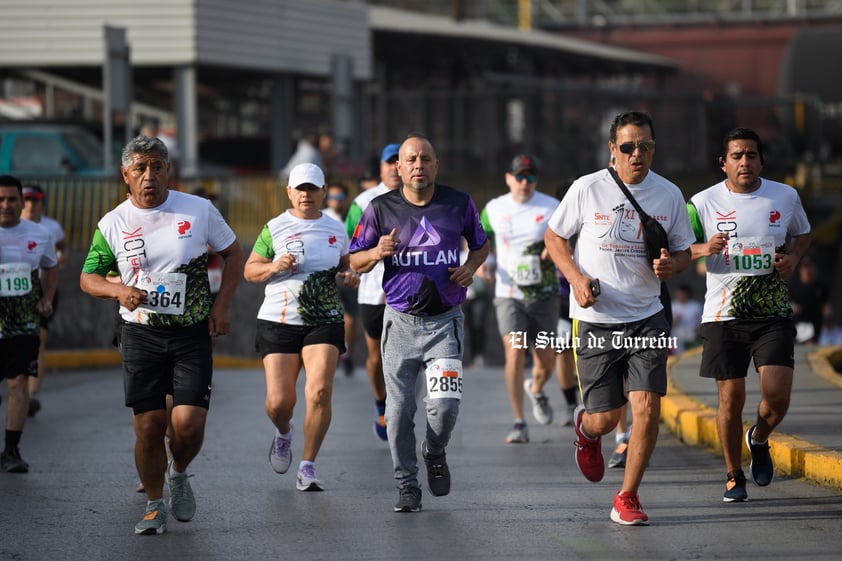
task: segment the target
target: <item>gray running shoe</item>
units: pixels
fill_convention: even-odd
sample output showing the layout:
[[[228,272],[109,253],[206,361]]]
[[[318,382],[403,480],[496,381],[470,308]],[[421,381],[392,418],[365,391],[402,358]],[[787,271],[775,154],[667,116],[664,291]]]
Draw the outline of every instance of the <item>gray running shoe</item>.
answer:
[[[291,446],[294,428],[293,423],[289,423],[290,429],[289,436],[285,438],[276,434],[273,438],[269,453],[269,458],[271,466],[276,473],[282,474],[287,472],[290,466],[292,460],[291,453]]]
[[[166,525],[167,511],[166,506],[163,500],[158,501],[147,505],[143,519],[135,525],[135,535],[150,535],[163,534],[166,530]]]
[[[628,440],[618,443],[618,444],[608,461],[608,468],[616,468],[625,467],[628,449]]]
[[[526,422],[519,422],[514,424],[513,430],[507,435],[506,440],[507,443],[528,443],[529,441],[528,428]]]
[[[166,478],[169,490],[170,509],[177,520],[183,522],[188,522],[194,517],[196,510],[195,498],[189,480],[192,476],[185,473],[177,476],[171,476],[172,462],[167,467]]]
[[[422,510],[421,497],[422,493],[420,487],[404,487],[399,490],[399,499],[394,508],[394,511],[398,513],[403,513],[418,512]]]
[[[551,424],[553,419],[553,411],[545,394],[542,392],[535,394],[531,392],[532,380],[528,379],[524,381],[524,389],[525,393],[530,399],[532,403],[532,409],[533,415],[538,423],[545,425]]]

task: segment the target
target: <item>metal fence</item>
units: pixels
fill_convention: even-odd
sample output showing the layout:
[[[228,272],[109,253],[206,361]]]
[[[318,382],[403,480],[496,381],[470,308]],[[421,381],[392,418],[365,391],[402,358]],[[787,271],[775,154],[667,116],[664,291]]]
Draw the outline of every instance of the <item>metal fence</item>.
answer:
[[[126,199],[126,185],[120,181],[54,177],[50,178],[25,178],[26,183],[37,183],[44,188],[46,195],[46,214],[58,220],[65,229],[65,236],[71,249],[88,249],[99,218]],[[285,192],[279,188],[275,178],[263,177],[259,178],[208,178],[185,182],[179,189],[190,193],[200,188],[215,197],[215,203],[243,244],[251,245],[269,219],[283,212],[290,205]]]

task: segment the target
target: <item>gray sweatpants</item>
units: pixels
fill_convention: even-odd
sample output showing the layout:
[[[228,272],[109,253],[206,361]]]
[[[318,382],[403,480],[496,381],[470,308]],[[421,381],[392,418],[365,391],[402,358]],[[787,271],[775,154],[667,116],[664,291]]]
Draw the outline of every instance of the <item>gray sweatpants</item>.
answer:
[[[423,373],[427,365],[437,359],[450,358],[463,359],[463,314],[460,307],[455,307],[440,315],[422,317],[401,313],[386,305],[384,316],[384,328],[381,342],[384,374],[387,393],[385,417],[388,437],[398,488],[418,487],[418,474],[414,416],[417,408],[415,391],[418,376]],[[452,398],[431,399],[425,396],[426,416],[426,436],[428,453],[432,455],[440,454],[448,444],[458,416],[460,400]]]

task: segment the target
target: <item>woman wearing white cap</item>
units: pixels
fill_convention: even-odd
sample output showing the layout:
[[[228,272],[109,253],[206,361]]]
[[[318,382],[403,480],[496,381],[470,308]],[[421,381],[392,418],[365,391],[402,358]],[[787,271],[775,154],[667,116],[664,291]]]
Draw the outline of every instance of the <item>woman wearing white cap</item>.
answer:
[[[297,488],[301,491],[321,491],[324,487],[316,474],[314,462],[330,423],[332,386],[339,355],[345,350],[343,312],[334,278],[340,277],[348,287],[357,287],[360,278],[350,270],[348,252],[349,241],[342,224],[324,215],[320,210],[323,202],[325,181],[323,171],[315,164],[305,163],[296,166],[290,171],[287,192],[293,207],[266,223],[245,265],[244,277],[251,282],[266,282],[265,297],[259,310],[256,349],[263,358],[267,388],[266,411],[276,430],[269,453],[270,464],[277,473],[286,473],[291,463],[291,446],[294,426],[291,421],[296,400],[296,384],[302,365],[306,373],[305,393],[304,448],[297,475]]]

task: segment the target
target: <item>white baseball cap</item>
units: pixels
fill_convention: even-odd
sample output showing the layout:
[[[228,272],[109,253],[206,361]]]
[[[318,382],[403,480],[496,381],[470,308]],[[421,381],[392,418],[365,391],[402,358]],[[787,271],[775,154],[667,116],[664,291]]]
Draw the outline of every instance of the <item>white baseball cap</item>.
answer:
[[[325,179],[323,171],[317,165],[310,163],[302,163],[297,165],[290,171],[288,185],[294,189],[306,184],[311,184],[322,189],[325,185]]]

